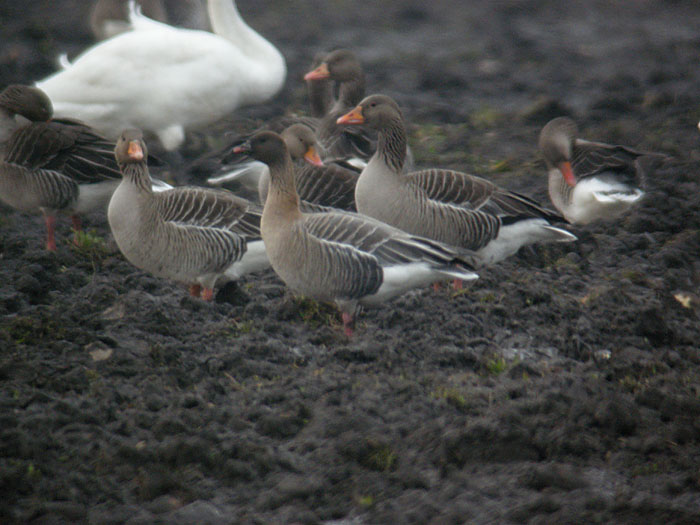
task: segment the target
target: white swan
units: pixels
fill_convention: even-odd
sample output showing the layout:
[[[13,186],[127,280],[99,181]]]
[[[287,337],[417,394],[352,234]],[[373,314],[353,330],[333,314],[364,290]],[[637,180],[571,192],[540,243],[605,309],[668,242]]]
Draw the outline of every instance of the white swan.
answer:
[[[185,129],[202,127],[219,119],[239,106],[260,103],[274,96],[282,86],[286,75],[286,61],[275,47],[252,29],[242,20],[233,0],[208,0],[208,11],[214,33],[178,28],[149,19],[132,9],[130,15],[132,30],[105,41],[87,50],[64,69],[36,83],[52,100],[55,116],[81,119],[110,138],[116,138],[124,128],[137,127],[155,133],[167,150],[175,150],[184,142]]]

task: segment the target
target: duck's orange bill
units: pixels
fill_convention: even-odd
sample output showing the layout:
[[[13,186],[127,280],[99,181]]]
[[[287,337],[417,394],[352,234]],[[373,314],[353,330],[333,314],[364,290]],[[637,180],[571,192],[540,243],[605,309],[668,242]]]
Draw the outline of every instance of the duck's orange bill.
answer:
[[[309,147],[304,155],[304,159],[311,164],[318,166],[323,166],[323,162],[313,146]]]
[[[317,80],[326,79],[330,78],[330,73],[327,64],[324,62],[319,66],[315,69],[309,72],[304,76],[304,80]]]
[[[127,150],[127,154],[130,159],[137,160],[142,160],[144,156],[143,150],[139,143],[135,141],[130,141]]]
[[[573,172],[572,168],[571,163],[567,161],[568,162],[563,162],[558,165],[558,168],[562,174],[565,181],[571,186],[576,186],[577,181]]]
[[[337,124],[360,124],[365,122],[362,112],[362,107],[357,105],[354,109],[342,116],[337,119]]]

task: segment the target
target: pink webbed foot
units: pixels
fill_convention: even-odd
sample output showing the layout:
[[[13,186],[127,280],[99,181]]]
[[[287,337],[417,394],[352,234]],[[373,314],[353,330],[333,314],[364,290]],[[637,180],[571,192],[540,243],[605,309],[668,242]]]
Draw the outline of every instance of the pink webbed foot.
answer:
[[[212,301],[214,297],[214,292],[212,288],[204,288],[201,296],[203,300],[208,301]]]
[[[202,289],[201,285],[197,284],[193,284],[189,286],[189,294],[193,297],[200,297],[200,294]]]

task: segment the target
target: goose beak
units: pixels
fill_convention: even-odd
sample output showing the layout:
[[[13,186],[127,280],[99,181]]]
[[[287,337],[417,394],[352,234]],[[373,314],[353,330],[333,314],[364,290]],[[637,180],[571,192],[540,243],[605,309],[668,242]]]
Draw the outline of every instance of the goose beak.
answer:
[[[344,115],[338,118],[336,122],[338,124],[361,124],[365,122],[364,117],[362,113],[362,106],[357,106],[352,110]]]
[[[563,177],[568,184],[573,187],[576,186],[577,182],[572,169],[571,163],[567,161],[568,162],[563,162],[557,165],[557,167],[561,172]]]
[[[315,69],[309,72],[304,76],[304,80],[317,80],[326,79],[330,78],[330,73],[327,64],[324,62],[319,66]]]
[[[235,147],[231,150],[235,154],[246,154],[251,152],[252,150],[251,145],[249,141],[247,141]]]
[[[313,146],[310,146],[304,155],[304,159],[308,162],[313,165],[319,166],[323,166],[323,162]]]
[[[130,141],[128,145],[127,152],[128,157],[132,160],[136,160],[139,161],[143,160],[144,156],[143,148],[141,146],[138,141]]]

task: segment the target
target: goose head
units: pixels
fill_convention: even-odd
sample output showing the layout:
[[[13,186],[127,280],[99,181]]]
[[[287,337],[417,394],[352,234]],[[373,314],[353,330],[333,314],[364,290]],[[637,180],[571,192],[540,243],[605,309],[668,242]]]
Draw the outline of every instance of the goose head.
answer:
[[[384,95],[370,95],[364,99],[352,110],[337,119],[337,124],[365,124],[375,129],[380,129],[402,117],[399,107],[395,101],[389,97]]]
[[[547,163],[551,167],[556,167],[561,173],[565,181],[571,186],[575,186],[577,182],[572,169],[571,163],[573,148],[578,132],[576,123],[571,119],[567,117],[559,117],[552,120],[544,126],[540,134],[539,141],[539,147]]]
[[[40,89],[35,87],[18,84],[14,84],[6,87],[0,94],[0,107],[7,115],[20,115],[34,122],[48,121],[52,117],[53,109],[51,101],[47,95]]]
[[[318,166],[324,165],[317,151],[318,149],[315,136],[312,130],[307,126],[303,124],[294,124],[283,131],[281,136],[285,143],[290,154],[293,159],[302,159],[311,164]]]
[[[121,167],[129,164],[142,164],[146,161],[148,154],[146,145],[143,139],[143,135],[141,131],[137,129],[128,129],[123,131],[116,143],[115,151],[115,155],[117,162]]]
[[[287,161],[291,162],[288,149],[282,137],[277,133],[270,131],[262,131],[257,133],[243,143],[233,148],[233,153],[238,154],[245,155],[260,161],[270,166],[281,164]]]
[[[306,81],[312,80],[331,79],[341,83],[355,80],[362,77],[363,73],[361,65],[355,54],[349,50],[343,49],[339,49],[328,54],[318,67],[306,74],[304,78]]]

